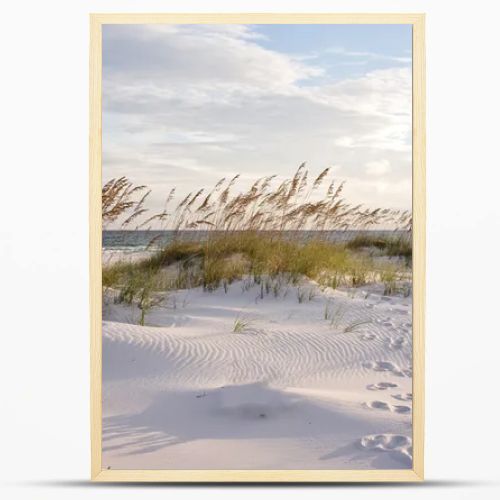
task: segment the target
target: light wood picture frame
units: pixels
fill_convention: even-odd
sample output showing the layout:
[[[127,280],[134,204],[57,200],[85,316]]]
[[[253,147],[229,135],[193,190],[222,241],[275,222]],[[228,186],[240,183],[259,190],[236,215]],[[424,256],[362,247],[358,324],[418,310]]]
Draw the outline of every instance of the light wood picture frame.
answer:
[[[375,482],[412,482],[424,480],[424,335],[425,301],[425,75],[425,14],[263,14],[125,14],[114,13],[110,14],[90,14],[90,258],[90,315],[91,411],[91,480],[106,482],[141,481],[148,482]],[[404,24],[412,26],[412,164],[413,268],[412,343],[413,369],[412,387],[413,397],[412,425],[413,443],[413,460],[411,469],[337,470],[200,470],[153,470],[107,469],[102,463],[102,439],[103,435],[102,412],[103,399],[102,378],[102,214],[101,206],[102,168],[102,26],[112,24],[124,25],[139,24],[359,24]]]

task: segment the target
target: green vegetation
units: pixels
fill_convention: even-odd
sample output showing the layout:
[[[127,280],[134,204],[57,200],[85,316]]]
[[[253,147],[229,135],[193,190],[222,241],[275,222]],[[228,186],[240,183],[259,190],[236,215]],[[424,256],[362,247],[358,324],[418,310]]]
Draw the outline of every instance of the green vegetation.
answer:
[[[319,240],[311,240],[306,242],[292,241],[275,235],[249,231],[211,236],[207,241],[198,243],[177,241],[172,243],[149,258],[135,263],[119,263],[103,268],[103,286],[122,289],[132,282],[134,289],[145,281],[157,290],[187,288],[201,286],[209,292],[222,286],[227,290],[228,285],[247,276],[252,277],[254,282],[262,286],[262,294],[272,292],[277,296],[283,283],[298,285],[303,277],[313,280],[320,285],[335,288],[342,286],[354,287],[376,282],[395,282],[409,271],[404,264],[381,261],[350,249],[348,245]],[[299,301],[312,300],[315,292],[311,289],[300,290]]]
[[[384,236],[371,235],[366,232],[356,236],[347,243],[347,247],[351,249],[376,248],[380,250],[387,256],[393,256],[402,257],[409,261],[412,259],[412,244],[410,234],[395,236]]]
[[[166,289],[164,280],[162,280],[162,274],[153,268],[145,269],[139,266],[119,264],[121,265],[103,269],[103,281],[106,274],[106,284],[109,288],[114,285],[118,287],[119,293],[115,298],[115,302],[119,303],[136,304],[140,311],[139,325],[144,325],[146,316],[150,309],[161,304],[166,298],[165,293],[159,294],[157,291]],[[118,281],[113,282],[112,280],[118,278]]]
[[[166,291],[202,286],[207,292],[223,287],[226,293],[234,280],[242,280],[242,289],[247,290],[255,284],[260,286],[260,297],[271,294],[275,297],[287,294],[289,286],[296,286],[298,303],[314,300],[318,288],[304,287],[305,278],[314,281],[318,287],[356,287],[372,283],[384,283],[386,294],[406,292],[399,284],[411,277],[410,266],[412,251],[410,234],[412,221],[410,212],[386,209],[371,209],[350,205],[341,196],[343,184],[330,181],[322,196],[319,192],[329,173],[327,168],[310,183],[307,170],[302,164],[293,177],[272,188],[274,176],[258,179],[247,192],[232,195],[232,190],[239,175],[227,182],[222,178],[208,194],[201,189],[184,197],[173,211],[147,217],[144,202],[150,191],[135,200],[136,195],[145,190],[144,186],[135,187],[125,178],[109,181],[103,188],[103,225],[123,219],[122,227],[129,227],[132,222],[138,222],[136,229],[147,227],[155,221],[175,231],[175,239],[148,258],[134,262],[120,262],[105,266],[102,274],[103,288],[116,290],[115,300],[137,305],[141,311],[141,325],[150,309],[164,300]],[[362,230],[358,236],[346,241],[328,241],[328,232],[348,229]],[[384,224],[392,225],[397,231],[384,237],[366,230]],[[183,240],[183,230],[200,229],[200,241]],[[165,207],[173,200],[175,188],[167,196]],[[325,310],[325,316],[331,321],[331,312]],[[239,329],[243,326],[238,323],[234,328]]]
[[[233,327],[232,333],[245,333],[251,330],[251,327],[253,323],[254,322],[250,319],[239,316],[234,320]]]

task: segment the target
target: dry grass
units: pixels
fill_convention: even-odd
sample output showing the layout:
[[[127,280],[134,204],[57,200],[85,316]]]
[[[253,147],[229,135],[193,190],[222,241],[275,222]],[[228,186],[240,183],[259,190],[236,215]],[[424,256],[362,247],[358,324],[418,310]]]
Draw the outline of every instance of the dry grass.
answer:
[[[411,258],[411,238],[400,235],[406,230],[410,236],[412,223],[411,212],[351,205],[342,196],[343,184],[329,179],[330,169],[325,169],[310,181],[309,172],[302,163],[292,178],[278,182],[275,176],[262,177],[246,191],[236,193],[237,175],[229,180],[221,179],[209,192],[199,189],[180,200],[171,212],[167,207],[174,201],[175,188],[167,194],[164,211],[146,218],[145,201],[150,192],[143,186],[134,187],[126,178],[112,179],[102,188],[103,224],[119,223],[123,229],[135,222],[137,228],[149,229],[154,226],[174,230],[175,238],[149,258],[135,263],[119,263],[103,268],[103,286],[120,290],[121,300],[137,303],[145,313],[157,303],[153,292],[201,286],[208,292],[222,286],[226,292],[230,284],[237,279],[260,285],[261,295],[273,293],[278,298],[282,289],[291,285],[299,287],[304,277],[314,280],[318,285],[336,288],[340,286],[354,287],[376,282],[384,282],[390,294],[397,288],[392,287],[406,271],[392,265],[382,265],[364,251],[366,247],[377,248],[384,255]],[[389,227],[399,231],[392,236],[383,238],[363,233],[349,241],[328,241],[331,231],[376,229],[381,227]],[[183,238],[186,230],[200,230],[200,239],[194,242]],[[298,290],[298,302],[314,299],[314,292]],[[156,244],[153,237],[149,245]]]
[[[390,225],[403,229],[411,229],[411,214],[406,211],[376,208],[372,209],[358,205],[354,206],[348,203],[342,196],[344,184],[333,180],[328,183],[329,168],[325,169],[310,183],[308,171],[302,163],[292,178],[276,184],[274,175],[258,179],[246,192],[233,193],[238,175],[227,181],[223,178],[205,195],[202,189],[190,194],[180,202],[172,215],[164,212],[157,217],[162,220],[170,218],[169,226],[175,229],[204,229],[208,231],[287,231],[314,230],[327,231],[352,228],[365,229],[382,225]]]
[[[102,191],[102,218],[104,227],[120,218],[124,218],[121,224],[122,228],[130,227],[133,221],[144,215],[148,211],[144,206],[145,202],[151,191],[146,191],[139,199],[135,200],[136,195],[144,191],[147,186],[134,186],[125,176],[118,179],[112,179],[103,186]]]

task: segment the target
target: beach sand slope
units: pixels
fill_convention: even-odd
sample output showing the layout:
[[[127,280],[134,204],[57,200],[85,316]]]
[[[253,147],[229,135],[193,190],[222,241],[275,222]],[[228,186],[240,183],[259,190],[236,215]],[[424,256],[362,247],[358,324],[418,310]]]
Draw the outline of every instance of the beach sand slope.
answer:
[[[139,312],[135,307],[106,303],[103,314],[103,468],[118,469],[389,469],[412,468],[411,420],[412,408],[412,338],[411,297],[384,297],[381,288],[376,286],[353,290],[320,290],[311,283],[304,287],[285,287],[276,293],[263,293],[260,286],[239,281],[230,285],[227,291],[204,292],[200,289],[182,290],[170,293],[162,305],[151,310],[146,319],[147,326],[137,326]]]

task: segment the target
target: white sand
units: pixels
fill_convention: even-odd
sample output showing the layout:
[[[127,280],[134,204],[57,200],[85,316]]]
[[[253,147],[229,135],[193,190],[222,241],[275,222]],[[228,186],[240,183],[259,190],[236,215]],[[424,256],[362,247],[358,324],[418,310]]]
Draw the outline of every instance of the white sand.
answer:
[[[411,298],[383,297],[379,288],[351,291],[320,291],[309,301],[299,304],[296,286],[275,298],[272,292],[261,299],[258,284],[245,291],[242,281],[231,285],[226,295],[223,289],[210,293],[195,289],[171,294],[169,300],[149,313],[146,327],[137,326],[138,310],[126,306],[109,304],[104,307],[103,340],[103,467],[117,469],[391,469],[411,467]],[[238,317],[251,322],[243,333],[232,333],[234,322]],[[327,301],[337,313],[333,326],[324,317]],[[348,332],[343,332],[354,320],[371,321]]]

